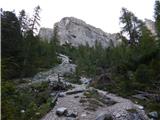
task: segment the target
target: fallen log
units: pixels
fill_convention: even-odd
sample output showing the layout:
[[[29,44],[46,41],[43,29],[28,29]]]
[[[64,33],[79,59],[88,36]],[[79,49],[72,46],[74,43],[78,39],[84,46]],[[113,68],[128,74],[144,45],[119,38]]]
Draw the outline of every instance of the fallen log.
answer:
[[[80,90],[75,90],[66,92],[67,95],[75,94],[84,92],[84,89],[78,89]]]
[[[58,92],[52,100],[52,104],[55,105],[59,96],[60,92]]]

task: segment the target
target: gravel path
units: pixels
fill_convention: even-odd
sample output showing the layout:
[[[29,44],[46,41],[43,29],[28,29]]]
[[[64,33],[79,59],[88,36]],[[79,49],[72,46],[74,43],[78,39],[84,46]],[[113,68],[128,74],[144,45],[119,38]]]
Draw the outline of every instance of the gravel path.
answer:
[[[103,119],[98,119],[97,116],[101,116],[108,115],[112,116],[113,120],[148,120],[148,118],[145,113],[142,109],[142,106],[137,105],[132,102],[129,100],[100,90],[96,90],[101,96],[106,97],[116,102],[116,104],[112,105],[109,106],[104,104],[104,105],[98,107],[95,111],[86,109],[87,106],[82,102],[80,101],[87,96],[84,96],[84,94],[88,89],[87,85],[84,84],[80,85],[78,85],[69,83],[67,84],[71,84],[74,88],[71,90],[65,92],[65,96],[63,97],[58,97],[58,99],[55,106],[48,114],[44,116],[41,120],[105,120]],[[59,55],[62,60],[62,63],[56,67],[46,72],[43,72],[36,75],[33,79],[34,81],[32,82],[47,81],[58,81],[58,75],[62,76],[67,73],[71,73],[75,71],[76,65],[72,64],[69,63],[70,59],[66,56],[61,54]],[[63,107],[67,108],[68,111],[71,111],[78,114],[76,118],[68,118],[64,116],[57,116],[56,113],[57,108],[60,108]],[[78,91],[76,90],[81,90],[84,92],[79,92],[75,94],[66,94],[66,93],[74,91]],[[133,112],[131,116],[128,110],[136,110],[137,112],[136,114],[134,113]],[[66,83],[63,77],[61,77],[61,80]]]
[[[80,102],[81,98],[85,97],[83,93],[84,92],[70,95],[67,95],[63,97],[59,97],[55,106],[48,114],[41,119],[42,120],[96,120],[96,117],[100,115],[101,114],[110,114],[114,120],[148,120],[148,117],[146,116],[144,111],[140,109],[140,106],[135,104],[129,100],[103,91],[99,90],[97,90],[100,95],[105,96],[117,102],[116,103],[116,104],[109,106],[105,105],[97,108],[96,111],[87,110],[85,106]],[[70,119],[64,116],[59,117],[61,116],[56,115],[56,109],[63,107],[67,108],[67,110],[72,111],[75,113],[78,113],[78,116],[75,118]],[[130,118],[130,114],[126,111],[132,109],[136,109],[138,112],[139,116],[142,116],[138,119],[137,119],[133,116],[131,116],[135,118]],[[86,86],[84,85],[75,85],[75,87],[72,91],[80,89],[86,89]]]

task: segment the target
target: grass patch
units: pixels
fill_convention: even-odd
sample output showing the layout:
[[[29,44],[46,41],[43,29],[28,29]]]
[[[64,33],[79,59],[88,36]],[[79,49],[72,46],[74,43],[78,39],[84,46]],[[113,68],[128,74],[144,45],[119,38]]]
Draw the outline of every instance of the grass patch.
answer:
[[[97,90],[94,89],[90,90],[89,90],[84,93],[84,96],[86,97],[81,98],[80,102],[84,104],[84,105],[88,107],[85,109],[95,111],[98,107],[102,107],[106,105],[108,106],[113,105],[116,103],[116,102],[108,98],[106,98],[100,95]]]
[[[131,113],[136,113],[138,111],[135,109],[128,109],[127,111]]]

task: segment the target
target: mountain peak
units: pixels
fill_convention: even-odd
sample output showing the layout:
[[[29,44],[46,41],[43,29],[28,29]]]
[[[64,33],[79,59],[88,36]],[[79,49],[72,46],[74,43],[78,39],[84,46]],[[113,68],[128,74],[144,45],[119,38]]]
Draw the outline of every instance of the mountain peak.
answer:
[[[97,41],[98,42],[104,47],[108,47],[111,43],[114,45],[116,45],[117,44],[118,36],[117,34],[112,34],[106,33],[100,29],[88,24],[82,20],[78,19],[79,18],[69,17],[65,17],[60,20],[60,22],[55,23],[56,32],[56,36],[57,36],[59,40],[61,45],[66,44],[64,43],[69,43],[73,46],[85,45],[87,44],[91,47],[93,47]]]

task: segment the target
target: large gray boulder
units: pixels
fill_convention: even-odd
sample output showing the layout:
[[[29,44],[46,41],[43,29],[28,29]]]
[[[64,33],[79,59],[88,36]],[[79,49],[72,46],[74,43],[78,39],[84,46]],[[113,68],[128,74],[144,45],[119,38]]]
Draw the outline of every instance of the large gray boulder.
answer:
[[[92,47],[95,45],[96,41],[102,45],[103,47],[107,47],[111,45],[117,46],[116,45],[121,41],[118,34],[112,34],[106,33],[100,29],[92,26],[79,19],[72,17],[66,17],[61,20],[61,21],[56,23],[54,28],[56,28],[53,30],[57,32],[54,32],[56,36],[60,42],[61,46],[62,45],[67,43],[72,45],[73,46],[86,45],[88,43],[89,46]]]

